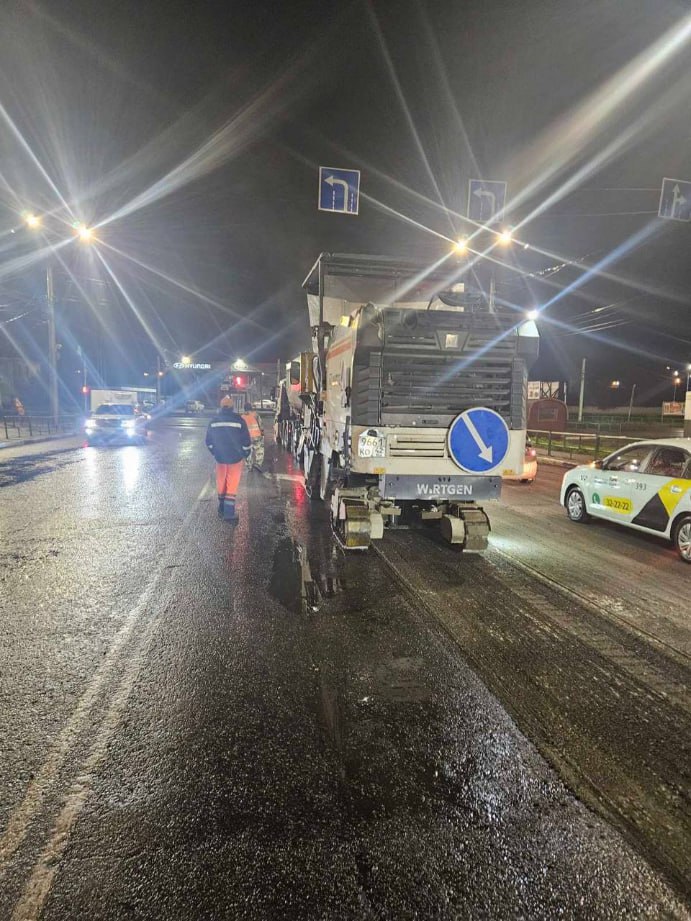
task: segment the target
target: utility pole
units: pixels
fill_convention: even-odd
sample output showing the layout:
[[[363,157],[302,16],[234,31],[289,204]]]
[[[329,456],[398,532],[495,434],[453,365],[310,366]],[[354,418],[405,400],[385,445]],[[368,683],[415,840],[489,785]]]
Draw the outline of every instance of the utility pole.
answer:
[[[586,366],[586,358],[583,358],[581,367],[580,386],[579,400],[578,419],[578,423],[582,422],[583,412]]]
[[[82,349],[83,371],[83,387],[82,387],[84,406],[84,412],[86,416],[88,413],[88,403],[89,399],[87,379],[87,369],[86,354]]]
[[[51,415],[56,428],[59,420],[59,404],[56,333],[55,320],[55,305],[54,288],[53,267],[50,263],[46,272],[46,294],[48,329],[49,375],[49,390]]]
[[[628,417],[627,421],[630,422],[631,418],[633,405],[636,388],[637,385],[634,383],[632,386],[629,406],[628,413]]]
[[[157,406],[160,402],[161,394],[161,371],[160,354],[157,354],[157,363],[156,386],[156,400]]]

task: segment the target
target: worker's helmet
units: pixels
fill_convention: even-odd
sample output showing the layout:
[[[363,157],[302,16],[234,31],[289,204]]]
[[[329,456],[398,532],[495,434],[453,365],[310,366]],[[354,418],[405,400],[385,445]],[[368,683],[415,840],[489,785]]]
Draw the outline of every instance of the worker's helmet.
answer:
[[[253,409],[252,404],[248,402],[245,402],[244,407],[244,412],[246,413],[250,413]]]
[[[220,404],[220,408],[233,408],[233,401],[230,396],[226,395],[221,399]]]

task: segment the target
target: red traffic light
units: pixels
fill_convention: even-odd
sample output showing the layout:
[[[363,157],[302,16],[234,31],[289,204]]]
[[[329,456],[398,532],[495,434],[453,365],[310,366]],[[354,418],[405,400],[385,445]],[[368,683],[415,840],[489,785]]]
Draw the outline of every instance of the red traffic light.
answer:
[[[90,391],[90,389],[89,387],[85,385],[86,386],[82,386],[81,391],[83,395],[88,395]]]
[[[245,387],[245,378],[241,376],[236,376],[235,379],[235,383],[237,387]]]

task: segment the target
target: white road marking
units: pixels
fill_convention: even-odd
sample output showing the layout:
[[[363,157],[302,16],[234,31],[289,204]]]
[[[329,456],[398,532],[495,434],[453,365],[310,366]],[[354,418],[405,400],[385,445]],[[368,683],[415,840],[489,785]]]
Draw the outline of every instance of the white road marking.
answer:
[[[180,536],[189,523],[209,485],[207,480],[186,517],[172,538],[169,552],[165,554],[135,606],[128,614],[105,657],[42,766],[30,784],[24,799],[11,815],[5,832],[0,840],[0,880],[6,874],[8,861],[19,847],[73,746],[84,729],[93,708],[116,664],[120,653],[159,587],[160,580],[175,555],[183,552]],[[37,918],[49,892],[59,859],[68,843],[69,834],[91,790],[92,773],[100,761],[108,741],[117,727],[119,718],[140,669],[141,656],[157,618],[153,617],[139,641],[136,653],[125,660],[122,679],[88,756],[82,766],[78,780],[69,793],[67,803],[58,816],[50,841],[34,868],[12,917],[18,919]]]

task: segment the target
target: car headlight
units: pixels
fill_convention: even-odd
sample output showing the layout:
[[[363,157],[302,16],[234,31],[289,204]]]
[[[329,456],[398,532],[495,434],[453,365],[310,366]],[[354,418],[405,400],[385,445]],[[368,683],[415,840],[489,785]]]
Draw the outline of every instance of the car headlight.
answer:
[[[358,443],[358,456],[362,458],[381,458],[386,456],[386,436],[381,434],[375,429],[371,429],[364,432],[359,436]]]
[[[122,420],[122,425],[125,429],[130,430],[134,430],[136,424],[135,420],[132,419]]]
[[[92,431],[96,428],[96,424],[95,420],[89,419],[87,420],[86,420],[84,425],[85,431]]]

